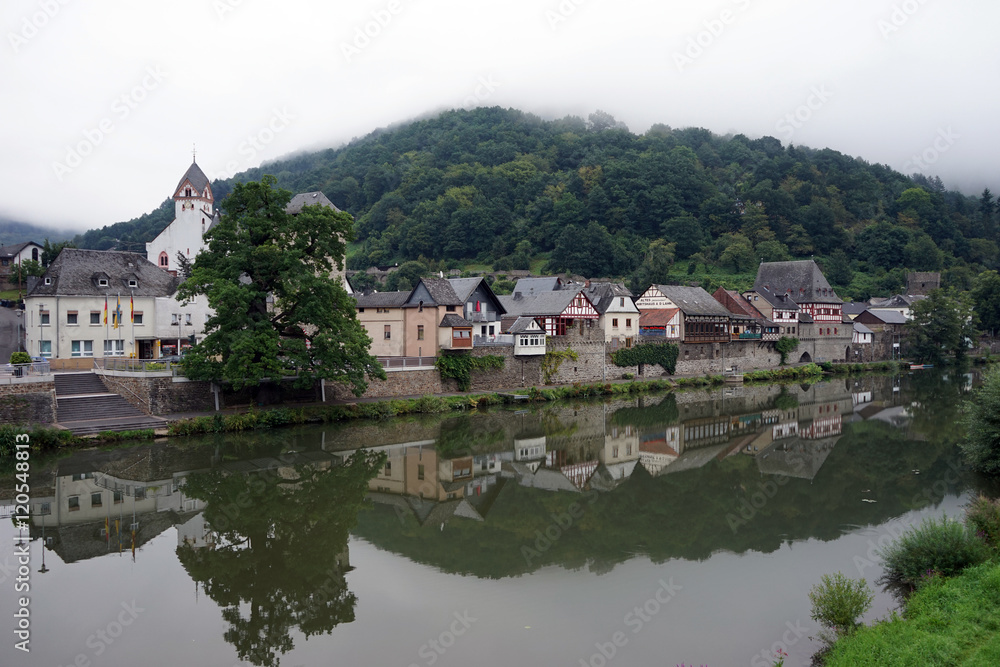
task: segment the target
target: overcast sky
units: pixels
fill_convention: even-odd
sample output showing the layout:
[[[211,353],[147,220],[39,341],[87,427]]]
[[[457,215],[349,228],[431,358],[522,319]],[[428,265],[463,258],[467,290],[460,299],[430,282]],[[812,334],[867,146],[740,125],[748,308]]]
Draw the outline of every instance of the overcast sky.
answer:
[[[197,144],[197,161],[211,178],[225,176],[302,149],[335,146],[386,125],[449,108],[500,104],[552,117],[606,110],[639,134],[655,123],[705,127],[719,134],[772,135],[787,143],[831,148],[903,171],[939,175],[948,186],[976,195],[986,186],[1000,192],[1000,155],[999,2],[983,0],[718,0],[377,0],[326,2],[291,0],[175,0],[166,3],[122,0],[5,0],[0,11],[5,38],[0,46],[1,216],[55,227],[94,228],[142,215],[171,195]]]

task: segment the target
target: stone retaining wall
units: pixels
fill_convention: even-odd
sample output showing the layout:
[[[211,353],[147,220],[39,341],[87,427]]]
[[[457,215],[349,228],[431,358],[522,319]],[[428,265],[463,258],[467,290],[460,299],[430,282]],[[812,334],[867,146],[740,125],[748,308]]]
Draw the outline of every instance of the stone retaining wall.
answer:
[[[52,424],[56,422],[56,401],[54,381],[13,383],[0,385],[0,423],[9,424]]]

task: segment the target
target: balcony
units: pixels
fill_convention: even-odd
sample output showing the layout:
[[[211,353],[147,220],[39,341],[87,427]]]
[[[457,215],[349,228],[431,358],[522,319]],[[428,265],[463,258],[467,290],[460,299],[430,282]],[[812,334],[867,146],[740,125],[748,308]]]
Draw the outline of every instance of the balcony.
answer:
[[[498,334],[496,335],[486,335],[488,336],[477,335],[473,336],[473,347],[494,346],[509,346],[515,344],[515,336],[512,334]]]

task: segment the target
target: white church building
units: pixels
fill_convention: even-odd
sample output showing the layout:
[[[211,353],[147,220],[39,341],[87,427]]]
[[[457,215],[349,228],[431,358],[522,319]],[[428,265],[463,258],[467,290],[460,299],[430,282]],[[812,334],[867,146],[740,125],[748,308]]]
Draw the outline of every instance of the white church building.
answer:
[[[165,270],[176,274],[178,267],[177,252],[183,253],[189,260],[193,260],[199,252],[207,246],[203,236],[219,219],[209,179],[194,160],[180,180],[173,194],[175,205],[175,219],[152,241],[146,244],[146,255],[148,260]]]

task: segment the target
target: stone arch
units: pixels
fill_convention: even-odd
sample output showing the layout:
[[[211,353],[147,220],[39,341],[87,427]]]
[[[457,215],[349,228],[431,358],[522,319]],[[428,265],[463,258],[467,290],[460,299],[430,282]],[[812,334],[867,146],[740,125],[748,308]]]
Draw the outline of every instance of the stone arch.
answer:
[[[851,346],[847,346],[846,348],[845,357],[845,361],[847,362],[851,362],[852,360],[852,351]]]
[[[810,363],[812,362],[812,358],[809,352],[803,352],[803,353],[799,359],[798,363]]]

